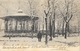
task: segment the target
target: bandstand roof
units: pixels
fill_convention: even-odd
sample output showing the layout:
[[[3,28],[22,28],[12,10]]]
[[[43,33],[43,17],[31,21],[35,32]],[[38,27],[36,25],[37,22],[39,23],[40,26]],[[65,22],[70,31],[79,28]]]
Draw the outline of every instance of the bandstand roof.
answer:
[[[33,16],[27,16],[27,14],[23,13],[23,12],[20,8],[17,13],[13,14],[9,14],[2,18],[8,19],[11,18],[22,18],[20,19],[24,18],[25,20],[25,18],[29,19],[33,19],[31,18],[34,17],[33,20],[38,20],[40,18]]]

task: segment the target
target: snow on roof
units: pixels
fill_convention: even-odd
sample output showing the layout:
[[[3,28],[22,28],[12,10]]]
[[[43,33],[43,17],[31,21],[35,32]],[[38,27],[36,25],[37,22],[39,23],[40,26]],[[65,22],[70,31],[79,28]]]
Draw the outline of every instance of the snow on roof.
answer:
[[[19,16],[24,17],[22,16],[30,17],[36,19],[38,19],[38,17],[34,16],[30,16],[24,13],[23,12],[20,8],[17,13],[13,14],[9,14],[2,17],[0,17],[1,19],[7,17],[15,17]]]
[[[20,8],[17,13],[13,14],[9,14],[6,16],[27,16],[27,14],[23,13],[23,12]]]
[[[10,16],[28,16],[26,14],[22,13],[18,13],[9,15]]]

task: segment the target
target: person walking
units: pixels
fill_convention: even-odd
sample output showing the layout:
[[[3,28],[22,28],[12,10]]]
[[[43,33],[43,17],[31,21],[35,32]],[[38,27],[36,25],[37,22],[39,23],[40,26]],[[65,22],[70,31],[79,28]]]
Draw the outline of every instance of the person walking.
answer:
[[[42,36],[42,34],[39,30],[39,33],[37,35],[38,41],[41,42]]]

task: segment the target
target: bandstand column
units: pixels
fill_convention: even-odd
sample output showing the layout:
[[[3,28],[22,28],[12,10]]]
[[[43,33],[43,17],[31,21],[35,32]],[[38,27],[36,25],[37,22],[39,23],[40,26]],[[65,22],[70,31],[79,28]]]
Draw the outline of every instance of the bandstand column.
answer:
[[[18,21],[16,19],[16,23],[15,30],[17,30]]]
[[[38,30],[38,20],[37,22],[37,32]]]
[[[23,21],[23,30],[25,30],[25,21]]]
[[[5,31],[9,30],[8,29],[8,20],[5,20]]]
[[[28,32],[28,19],[26,22],[26,28]]]
[[[22,21],[20,21],[21,25],[21,31],[22,29]]]
[[[10,20],[10,32],[12,29],[12,20]]]
[[[37,33],[38,24],[36,20],[35,25],[35,30]]]
[[[35,30],[35,20],[33,20],[33,33]]]

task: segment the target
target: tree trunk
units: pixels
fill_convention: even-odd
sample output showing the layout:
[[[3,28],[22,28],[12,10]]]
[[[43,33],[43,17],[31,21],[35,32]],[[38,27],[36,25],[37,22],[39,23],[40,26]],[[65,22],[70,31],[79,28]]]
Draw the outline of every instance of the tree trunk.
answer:
[[[67,38],[67,34],[66,36],[67,32],[67,24],[66,22],[65,29],[65,39]]]
[[[64,21],[63,19],[62,31],[62,36],[64,36],[64,29],[65,31],[64,26]]]
[[[55,36],[55,21],[53,21],[53,39]]]
[[[47,35],[48,37],[47,26],[47,18],[45,18],[46,26],[46,38],[45,36],[46,41],[45,39],[45,44],[49,43],[48,42],[48,38]],[[46,15],[46,17],[47,17],[47,16]]]
[[[52,29],[51,20],[50,18],[49,26],[50,30],[49,28],[50,32],[50,39],[48,40],[52,41]]]
[[[16,21],[15,32],[17,29],[17,25],[18,23],[16,19]]]
[[[69,22],[66,22],[65,31],[65,39],[67,39],[67,37],[69,30],[68,31],[69,27]]]
[[[70,33],[69,30],[69,21],[67,24],[67,29],[68,37],[71,35],[68,33]]]

